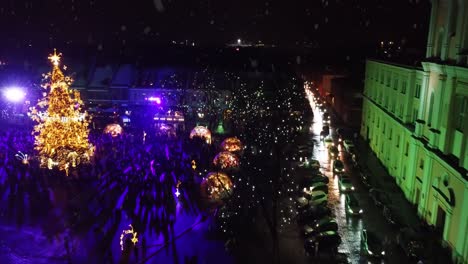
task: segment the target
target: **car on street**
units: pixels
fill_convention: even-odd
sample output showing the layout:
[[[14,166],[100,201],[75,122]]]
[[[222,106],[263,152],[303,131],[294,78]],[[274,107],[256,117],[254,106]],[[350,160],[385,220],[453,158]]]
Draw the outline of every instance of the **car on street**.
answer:
[[[347,194],[345,197],[345,205],[346,213],[352,215],[360,215],[363,213],[363,209],[361,208],[359,203],[354,194]]]
[[[308,176],[304,177],[303,182],[304,183],[303,186],[307,186],[317,182],[322,182],[327,183],[329,182],[329,178],[324,175],[320,173],[316,173],[318,174],[306,175]]]
[[[297,219],[299,224],[306,223],[307,223],[314,220],[321,219],[325,217],[327,217],[331,215],[331,210],[326,206],[309,206],[300,212]]]
[[[388,206],[392,204],[391,200],[388,194],[382,190],[373,188],[372,187],[369,191],[369,195],[373,201],[376,206],[379,207]]]
[[[333,163],[333,172],[335,175],[344,173],[344,165],[342,161],[340,160],[334,160]]]
[[[309,200],[309,205],[312,206],[319,206],[326,205],[328,200],[328,197],[326,193],[322,192],[318,192],[311,195],[311,196]]]
[[[353,140],[346,139],[344,140],[343,141],[343,145],[345,150],[349,152],[349,150],[347,150],[351,147],[354,147],[354,145],[352,141]]]
[[[321,191],[325,193],[328,193],[328,187],[327,183],[323,182],[316,182],[304,187],[304,191],[305,193],[309,193],[313,191]]]
[[[331,146],[328,146],[328,152],[331,159],[338,159],[339,157],[339,151],[337,147],[333,145],[329,145]]]
[[[399,229],[405,226],[404,225],[402,218],[397,214],[397,210],[389,206],[384,206],[383,209],[383,215],[389,224],[398,229]]]
[[[338,229],[338,225],[335,219],[329,218],[331,217],[327,217],[316,221],[314,221],[314,223],[309,225],[309,224],[304,225],[303,229],[303,233],[306,237],[310,236],[315,235],[320,232],[331,231],[337,231]]]
[[[330,137],[326,137],[324,140],[324,144],[327,149],[329,146],[333,146],[334,144],[333,139]]]
[[[330,133],[330,129],[328,125],[324,125],[322,128],[322,132],[323,130],[328,136]]]
[[[361,241],[360,246],[361,244],[361,254],[365,255],[372,258],[384,258],[386,254],[386,250],[384,245],[380,239],[378,238],[376,234],[365,229],[362,229],[360,237]]]
[[[309,200],[306,198],[302,196],[296,199],[296,204],[298,209],[301,210],[306,210],[308,205],[309,205]]]
[[[306,245],[314,245],[316,241],[317,243],[318,241],[319,248],[335,248],[340,244],[342,240],[337,231],[326,231],[318,233],[317,234],[307,239],[306,240]]]
[[[341,192],[345,192],[354,191],[355,189],[355,188],[352,184],[350,178],[346,175],[341,175],[338,179],[338,183],[339,189]]]
[[[407,227],[401,229],[397,236],[397,243],[403,250],[407,256],[409,258],[414,261],[424,260],[427,253],[424,242],[426,238],[424,235],[412,228]]]

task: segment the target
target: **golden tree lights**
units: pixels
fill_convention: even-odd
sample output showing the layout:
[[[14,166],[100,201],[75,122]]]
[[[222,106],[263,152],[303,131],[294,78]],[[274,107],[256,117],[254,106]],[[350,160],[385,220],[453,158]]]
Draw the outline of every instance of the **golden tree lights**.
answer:
[[[69,77],[65,76],[59,67],[60,63],[61,55],[55,52],[47,58],[53,63],[53,69],[51,73],[44,74],[45,83],[41,86],[48,91],[42,99],[40,99],[36,107],[31,109],[31,118],[38,123],[34,128],[33,133],[35,137],[35,148],[38,152],[41,167],[46,167],[50,169],[56,166],[61,170],[65,170],[67,174],[70,167],[74,167],[80,164],[89,162],[94,152],[94,147],[88,142],[88,119],[87,113],[81,111],[82,100],[78,91],[69,88],[73,80]]]
[[[219,153],[214,157],[213,164],[221,168],[222,169],[233,168],[237,168],[239,165],[239,159],[236,155],[232,153],[227,151],[224,151]]]
[[[234,137],[229,137],[231,138],[226,138],[221,144],[222,149],[226,151],[232,152],[236,152],[242,150],[242,144],[240,140],[238,138]]]
[[[224,199],[230,197],[233,191],[234,186],[230,178],[225,174],[221,172],[210,172],[205,179],[201,183],[202,192],[202,196],[206,196],[208,198],[212,200],[219,200]]]
[[[210,130],[206,127],[202,126],[196,126],[191,132],[189,137],[192,139],[195,137],[199,137],[204,139],[205,140],[207,144],[211,144],[211,134]]]

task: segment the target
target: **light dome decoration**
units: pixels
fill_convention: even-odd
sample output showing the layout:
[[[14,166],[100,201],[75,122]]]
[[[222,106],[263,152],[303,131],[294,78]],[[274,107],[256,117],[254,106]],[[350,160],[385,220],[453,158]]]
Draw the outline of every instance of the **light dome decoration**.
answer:
[[[206,142],[207,144],[211,144],[211,134],[210,130],[206,127],[202,126],[197,126],[191,131],[190,135],[190,139],[194,139],[192,138],[197,137],[203,138]]]
[[[230,138],[226,138],[221,144],[222,149],[226,151],[233,152],[237,152],[242,150],[242,143],[238,138],[234,137],[228,137]]]
[[[117,137],[117,136],[122,134],[123,132],[123,131],[122,127],[118,124],[110,124],[105,127],[104,132],[105,134],[109,134],[113,137]]]
[[[207,176],[201,183],[202,196],[205,196],[211,200],[220,200],[228,198],[232,194],[233,190],[233,184],[231,180],[225,173],[219,172],[211,172],[207,174]]]
[[[239,159],[236,155],[232,153],[227,151],[223,151],[223,152],[218,153],[215,157],[213,161],[214,165],[215,165],[221,168],[221,169],[236,168],[239,166]]]

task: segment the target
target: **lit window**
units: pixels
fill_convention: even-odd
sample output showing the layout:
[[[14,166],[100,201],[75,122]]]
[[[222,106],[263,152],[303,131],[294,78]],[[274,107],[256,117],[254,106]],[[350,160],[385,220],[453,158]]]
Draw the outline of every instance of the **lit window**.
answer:
[[[468,101],[467,97],[461,96],[459,96],[456,98],[456,102],[458,107],[458,117],[456,120],[456,129],[462,132],[464,131],[466,120],[468,117]]]
[[[416,84],[415,97],[416,98],[420,98],[421,86],[421,84]]]

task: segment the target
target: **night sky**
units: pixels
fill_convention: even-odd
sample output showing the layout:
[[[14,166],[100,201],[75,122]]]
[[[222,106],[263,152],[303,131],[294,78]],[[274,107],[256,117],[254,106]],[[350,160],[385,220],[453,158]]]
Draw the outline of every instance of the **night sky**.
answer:
[[[304,45],[316,47],[332,46],[356,46],[373,43],[383,40],[404,41],[409,45],[422,48],[426,40],[430,9],[429,0],[331,0],[261,1],[243,0],[231,1],[209,0],[194,1],[178,0],[8,0],[0,0],[0,34],[2,35],[3,49],[19,49],[30,47],[93,47],[98,50],[113,49],[122,46],[137,47],[141,45],[169,44],[172,40],[194,42],[198,45],[223,45],[241,38],[251,42],[261,41],[266,44],[285,45]]]

